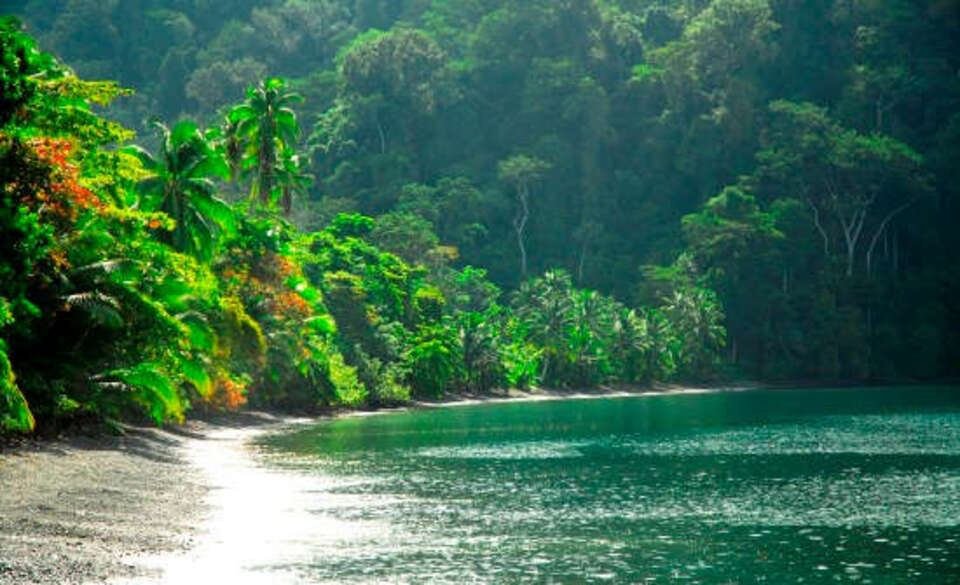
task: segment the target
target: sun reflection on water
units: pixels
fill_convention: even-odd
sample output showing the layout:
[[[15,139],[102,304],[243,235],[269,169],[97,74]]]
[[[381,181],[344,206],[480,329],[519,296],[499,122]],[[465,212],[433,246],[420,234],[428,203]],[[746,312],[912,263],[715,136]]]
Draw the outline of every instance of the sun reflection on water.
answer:
[[[326,476],[299,472],[286,468],[263,466],[251,455],[252,441],[260,431],[230,429],[213,433],[207,440],[192,441],[188,456],[190,463],[202,470],[211,489],[207,495],[209,514],[196,538],[197,545],[187,553],[139,558],[133,561],[154,576],[137,580],[119,581],[117,585],[162,584],[176,585],[228,583],[232,585],[290,585],[316,581],[306,579],[298,568],[309,558],[337,549],[343,541],[378,540],[388,528],[383,522],[336,518],[324,511],[368,504],[369,497],[331,493],[339,483]],[[317,500],[317,493],[325,494],[322,503]]]

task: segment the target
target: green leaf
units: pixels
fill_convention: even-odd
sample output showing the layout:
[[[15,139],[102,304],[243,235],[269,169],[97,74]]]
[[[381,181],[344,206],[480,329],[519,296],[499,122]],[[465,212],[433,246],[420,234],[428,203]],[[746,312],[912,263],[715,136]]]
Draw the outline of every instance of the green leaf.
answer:
[[[215,347],[217,338],[214,331],[207,321],[206,317],[197,311],[192,311],[178,316],[179,320],[185,324],[188,330],[188,337],[190,345],[193,349],[207,353],[211,353]]]
[[[193,176],[202,177],[216,177],[224,180],[230,178],[230,167],[225,158],[221,155],[216,153],[210,152],[197,165],[193,171]]]
[[[172,143],[176,145],[204,139],[197,124],[191,120],[181,120],[174,125],[170,132],[170,139]]]
[[[159,175],[160,163],[149,151],[138,145],[130,145],[120,149],[122,153],[134,156],[144,167],[146,171]]]
[[[175,382],[164,370],[161,364],[154,362],[145,362],[132,368],[112,371],[111,375],[121,381],[136,393],[135,400],[143,406],[151,418],[158,426],[169,420],[182,420],[184,415],[184,404],[177,390]]]
[[[198,211],[204,216],[212,220],[220,229],[224,231],[226,236],[231,236],[236,233],[237,221],[236,212],[230,204],[218,198],[197,197],[193,202]]]
[[[17,432],[26,433],[32,431],[35,427],[35,421],[28,404],[16,383],[16,379],[12,370],[11,364],[5,351],[3,343],[0,339],[0,432]]]
[[[315,332],[322,335],[332,335],[336,333],[336,323],[330,315],[323,315],[309,318],[304,322]]]
[[[228,121],[234,125],[247,121],[252,120],[256,118],[256,111],[251,107],[245,104],[234,107],[228,114]]]
[[[64,299],[65,305],[70,309],[80,309],[87,313],[93,321],[105,327],[115,329],[122,327],[125,321],[120,313],[120,306],[117,299],[98,291],[92,291],[67,295]]]
[[[188,283],[176,279],[168,278],[156,287],[153,292],[154,298],[163,305],[167,311],[180,312],[187,310],[194,297],[194,288]]]
[[[207,400],[213,394],[214,388],[214,384],[212,379],[208,373],[204,364],[198,360],[181,360],[180,365],[181,371],[185,380],[195,387],[200,396]]]

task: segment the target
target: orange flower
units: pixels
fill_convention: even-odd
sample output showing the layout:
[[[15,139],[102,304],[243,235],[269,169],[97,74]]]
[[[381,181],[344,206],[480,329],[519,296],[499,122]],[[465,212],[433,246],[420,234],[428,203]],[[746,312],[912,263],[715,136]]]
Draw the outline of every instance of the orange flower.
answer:
[[[69,161],[75,147],[69,140],[44,137],[32,139],[29,143],[38,159],[51,167],[51,174],[50,193],[43,191],[38,192],[34,197],[39,201],[46,201],[52,198],[62,199],[67,206],[51,206],[50,210],[58,214],[72,219],[74,215],[68,208],[102,208],[103,204],[97,195],[79,183],[79,166]]]
[[[312,314],[310,305],[298,294],[292,291],[288,291],[278,294],[275,302],[277,310],[281,314],[278,316],[283,316],[294,319],[300,319],[308,317]]]
[[[241,384],[229,379],[222,379],[217,382],[216,393],[213,402],[217,405],[230,410],[235,410],[247,403],[247,389]]]

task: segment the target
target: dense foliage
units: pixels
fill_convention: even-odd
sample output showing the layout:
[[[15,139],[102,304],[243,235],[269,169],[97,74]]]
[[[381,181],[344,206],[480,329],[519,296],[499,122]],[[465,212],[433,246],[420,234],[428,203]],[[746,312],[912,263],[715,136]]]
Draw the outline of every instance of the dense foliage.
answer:
[[[110,83],[80,81],[9,22],[4,24],[0,84],[0,228],[0,414],[4,427],[29,427],[26,401],[39,420],[87,411],[115,416],[139,405],[159,419],[179,417],[189,405],[237,405],[247,399],[264,405],[387,404],[458,389],[478,391],[509,385],[586,385],[731,375],[758,378],[929,378],[959,373],[960,265],[955,162],[960,154],[960,6],[940,0],[904,1],[668,0],[238,0],[220,3],[181,1],[20,0],[11,5],[39,39],[85,77],[111,79],[138,91],[132,97]],[[91,110],[110,102],[109,115],[142,132],[145,148],[128,146],[133,134]]]
[[[37,421],[46,425],[87,418],[108,419],[147,415],[157,423],[182,419],[190,408],[237,408],[248,401],[259,406],[302,409],[403,403],[415,396],[436,398],[455,390],[482,392],[512,384],[592,385],[605,382],[648,380],[686,366],[699,376],[705,352],[714,358],[723,336],[689,354],[683,331],[686,309],[669,304],[660,316],[635,313],[599,293],[575,289],[566,273],[552,272],[525,285],[508,308],[482,269],[450,267],[456,250],[440,245],[430,223],[411,211],[385,215],[377,220],[358,214],[336,214],[323,229],[307,233],[283,219],[309,179],[298,167],[298,121],[289,106],[300,98],[281,79],[269,78],[250,88],[245,101],[231,108],[221,127],[204,128],[186,118],[170,126],[152,121],[158,140],[153,150],[128,143],[134,134],[93,111],[128,93],[111,83],[83,81],[39,48],[12,18],[0,27],[5,102],[0,137],[3,253],[0,263],[0,422],[4,431],[29,431]],[[714,323],[719,323],[719,308],[709,302],[690,307]],[[654,332],[646,324],[653,317],[665,325]],[[670,352],[654,355],[655,347],[670,347]]]

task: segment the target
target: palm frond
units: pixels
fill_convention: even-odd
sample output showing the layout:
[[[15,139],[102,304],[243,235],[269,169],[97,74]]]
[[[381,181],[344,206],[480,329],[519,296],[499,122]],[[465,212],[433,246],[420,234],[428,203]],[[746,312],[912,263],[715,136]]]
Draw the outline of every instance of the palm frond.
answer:
[[[203,362],[191,359],[184,359],[179,362],[180,372],[186,382],[192,385],[203,399],[207,399],[214,393],[214,383]]]
[[[100,291],[91,291],[87,292],[77,293],[63,297],[63,302],[68,311],[76,309],[84,311],[93,321],[102,326],[110,328],[118,328],[123,326],[124,322],[119,301],[115,298]]]
[[[73,269],[73,274],[89,274],[118,275],[125,276],[138,273],[140,267],[140,263],[132,259],[126,258],[116,258],[90,263]]]
[[[131,368],[119,369],[109,372],[108,377],[115,378],[124,384],[126,389],[134,393],[134,401],[140,404],[155,423],[159,425],[168,420],[183,420],[185,405],[178,391],[176,382],[159,362],[144,362]]]
[[[213,351],[216,344],[217,336],[213,329],[210,325],[207,316],[197,311],[188,311],[175,316],[188,328],[188,337],[191,347],[196,350],[209,353]]]

